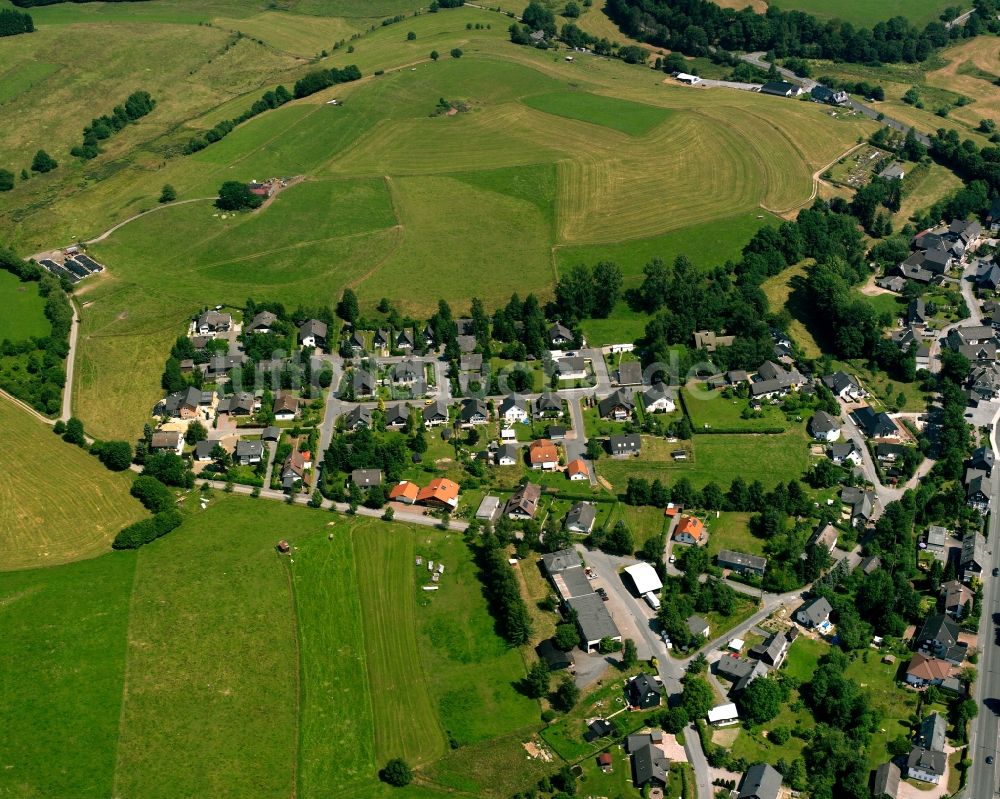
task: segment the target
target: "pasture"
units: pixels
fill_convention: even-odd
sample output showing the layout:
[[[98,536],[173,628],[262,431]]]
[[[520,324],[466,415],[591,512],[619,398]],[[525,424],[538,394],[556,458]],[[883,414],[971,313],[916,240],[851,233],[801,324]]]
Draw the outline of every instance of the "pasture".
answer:
[[[145,516],[145,510],[129,496],[132,473],[114,474],[83,450],[60,440],[49,427],[4,397],[0,397],[0,429],[4,430],[4,446],[0,448],[0,466],[5,476],[0,486],[0,553],[0,571],[57,564],[94,556],[109,551],[111,541],[122,527]]]
[[[937,21],[941,12],[951,4],[943,0],[881,0],[875,3],[864,0],[837,0],[833,2],[821,0],[786,0],[772,3],[787,11],[796,10],[811,14],[822,20],[840,19],[858,26],[870,27],[896,16],[903,16],[920,28],[930,22]],[[759,13],[765,13],[769,4],[764,0],[717,0],[718,5],[739,10],[749,6]]]
[[[5,310],[0,320],[0,341],[6,340],[18,341],[33,337],[43,337],[49,335],[50,325],[44,314],[45,300],[38,294],[38,282],[22,282],[14,275],[5,271],[0,271],[0,306]]]
[[[604,97],[583,92],[558,91],[549,93],[526,96],[523,101],[531,108],[558,116],[581,121],[613,129],[634,137],[644,136],[670,117],[670,112],[665,109],[636,103],[612,97]]]
[[[7,677],[0,689],[6,729],[14,733],[0,776],[0,793],[27,797],[178,796],[400,796],[416,799],[442,795],[442,787],[460,783],[479,796],[507,796],[549,769],[511,769],[524,755],[519,743],[537,729],[539,707],[513,689],[526,669],[518,651],[508,648],[494,631],[469,550],[461,538],[435,530],[327,514],[272,502],[215,494],[205,510],[189,509],[183,526],[137,552],[119,553],[49,569],[0,574],[0,631],[6,644],[0,662]],[[397,793],[376,781],[377,768],[395,755],[404,755],[423,772],[421,784]],[[423,592],[428,570],[414,566],[415,551],[448,565],[437,593]],[[276,554],[273,544],[285,535],[295,547],[287,559]]]

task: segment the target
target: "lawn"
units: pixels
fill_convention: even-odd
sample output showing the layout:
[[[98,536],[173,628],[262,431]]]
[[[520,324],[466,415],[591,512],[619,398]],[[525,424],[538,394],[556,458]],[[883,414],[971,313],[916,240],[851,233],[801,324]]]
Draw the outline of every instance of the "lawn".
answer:
[[[643,454],[636,459],[617,460],[605,457],[598,460],[597,471],[612,483],[616,491],[623,492],[629,475],[640,473],[647,479],[658,478],[669,484],[685,475],[697,489],[713,481],[725,491],[737,475],[750,482],[759,478],[768,489],[777,483],[800,478],[809,465],[808,443],[802,427],[798,425],[785,433],[776,435],[740,434],[698,435],[689,443],[693,452],[686,461],[672,461],[670,452],[682,445],[643,435]],[[761,463],[769,464],[766,473],[756,467]]]
[[[818,664],[819,659],[829,651],[829,645],[823,641],[800,635],[790,647],[783,669],[791,676],[802,682],[810,680]]]
[[[898,687],[894,680],[899,667],[899,663],[887,664],[881,662],[880,653],[875,650],[866,650],[855,657],[846,670],[844,675],[856,682],[871,698],[871,705],[882,713],[882,720],[878,731],[873,734],[868,752],[869,763],[871,769],[888,760],[887,743],[901,736],[908,736],[910,729],[909,718],[916,710],[917,698],[914,692]]]
[[[774,313],[779,313],[786,309],[792,318],[787,331],[808,357],[820,357],[821,351],[808,326],[813,310],[805,299],[803,288],[806,269],[810,261],[793,265],[775,276],[767,279],[762,285],[762,289],[767,297],[770,309]]]
[[[44,337],[50,333],[50,325],[44,314],[45,301],[38,293],[38,284],[34,282],[22,282],[14,275],[5,271],[0,271],[0,305],[5,310],[0,318],[0,340],[20,341],[32,337]]]
[[[28,568],[61,563],[97,555],[109,550],[111,541],[122,527],[146,515],[140,504],[129,496],[132,473],[112,473],[86,451],[61,441],[49,427],[6,399],[0,397],[0,429],[4,429],[4,445],[0,449],[0,466],[5,476],[0,488],[0,556],[0,570]]]
[[[777,4],[783,11],[797,10],[806,12],[824,20],[837,18],[861,26],[871,27],[880,22],[884,22],[895,16],[904,16],[920,28],[930,22],[938,20],[939,14],[951,4],[945,0],[884,0],[874,3],[869,0],[837,0],[833,2],[821,0],[787,0]],[[724,4],[742,8],[750,3],[743,0],[730,0]]]
[[[324,528],[325,517],[271,502],[219,497],[173,532],[139,551],[129,621],[126,679],[114,795],[170,798],[183,795],[286,797],[294,793],[300,672],[291,582],[273,546],[279,536]],[[192,757],[192,752],[213,752],[212,758]]]
[[[789,426],[785,415],[779,407],[768,404],[762,407],[761,411],[750,418],[743,418],[742,413],[749,408],[749,400],[738,397],[726,398],[719,392],[709,391],[702,383],[692,387],[687,385],[681,389],[681,395],[686,409],[693,425],[696,430],[708,430],[717,429],[735,432],[755,432],[779,430],[787,430]]]
[[[644,136],[671,116],[668,110],[616,98],[596,95],[585,92],[559,91],[527,96],[523,99],[524,103],[534,109],[558,116],[581,121],[610,128],[634,137]]]
[[[118,740],[130,598],[136,559],[134,553],[116,553],[100,558],[52,569],[0,574],[0,638],[5,642],[0,652],[0,724],[4,731],[4,768],[0,770],[0,795],[28,799],[55,797],[98,799],[114,795],[115,753]]]
[[[752,535],[748,528],[748,522],[751,514],[734,512],[720,512],[717,517],[710,515],[706,523],[709,532],[708,551],[711,556],[716,556],[721,548],[749,554],[764,555],[765,541]]]

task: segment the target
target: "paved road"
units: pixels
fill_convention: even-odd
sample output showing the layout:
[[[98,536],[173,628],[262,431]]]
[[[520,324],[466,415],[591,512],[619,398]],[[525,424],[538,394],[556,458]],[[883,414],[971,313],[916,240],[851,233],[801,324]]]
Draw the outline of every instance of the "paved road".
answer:
[[[899,121],[886,116],[881,112],[850,98],[845,106],[871,119],[905,134],[911,127]],[[819,84],[810,78],[801,78],[792,71],[782,67],[777,67],[777,71],[786,81],[800,86],[809,92]],[[768,71],[772,65],[765,59],[766,54],[762,52],[753,52],[740,57],[752,65]],[[919,131],[915,131],[916,138],[927,147],[930,143],[929,137]]]
[[[887,503],[900,499],[903,493],[903,489],[885,486],[880,482],[877,469],[866,443],[866,439],[846,409],[842,407],[841,417],[843,424],[842,432],[845,439],[853,441],[862,456],[862,467],[866,480],[873,485],[877,500],[873,520],[878,518]]]
[[[75,302],[70,297],[70,303],[73,313],[69,338],[65,370],[65,383],[63,391],[60,420],[67,421],[72,415],[72,398],[75,358],[79,326],[79,316]]]

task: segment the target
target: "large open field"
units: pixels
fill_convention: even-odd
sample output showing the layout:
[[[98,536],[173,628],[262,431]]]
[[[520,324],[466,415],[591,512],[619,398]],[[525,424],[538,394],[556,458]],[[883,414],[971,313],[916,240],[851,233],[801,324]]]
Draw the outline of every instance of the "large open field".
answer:
[[[49,335],[50,326],[44,314],[44,301],[38,292],[38,284],[34,282],[23,283],[15,276],[8,272],[0,272],[0,306],[5,310],[0,319],[0,342],[6,339],[17,341],[33,337],[40,337]]]
[[[549,297],[560,267],[609,257],[621,261],[629,283],[637,281],[646,260],[685,252],[705,268],[735,256],[754,230],[775,218],[763,209],[788,210],[809,200],[813,171],[849,147],[867,123],[831,119],[814,106],[731,92],[697,92],[665,85],[640,68],[594,59],[569,64],[508,43],[494,13],[467,8],[378,28],[357,41],[353,61],[381,68],[426,57],[427,48],[460,43],[466,55],[418,65],[330,90],[257,117],[197,155],[162,160],[155,170],[129,167],[45,206],[44,212],[18,207],[20,187],[10,198],[24,245],[33,248],[92,234],[138,210],[153,207],[162,183],[175,185],[181,199],[210,198],[223,180],[295,174],[307,176],[259,214],[221,219],[205,200],[164,209],[124,227],[92,250],[110,270],[85,290],[75,408],[98,436],[135,434],[157,396],[156,367],[136,373],[111,368],[113,363],[158,363],[187,313],[205,304],[267,297],[286,302],[334,303],[345,285],[356,289],[365,304],[384,296],[398,301],[405,313],[428,314],[441,296],[462,308],[474,293],[492,307],[515,291]],[[448,117],[431,115],[440,97],[466,102],[469,111]],[[404,23],[418,38],[408,43],[400,33]],[[344,101],[337,108],[323,103],[332,96]],[[227,115],[245,106],[234,100]]]
[[[56,437],[49,426],[36,419],[6,398],[0,397],[0,427],[3,431],[3,445],[0,449],[0,469],[4,474],[0,493],[0,570],[62,563],[107,552],[111,541],[122,527],[145,515],[140,504],[129,496],[132,473],[116,474],[108,471],[96,458]]]
[[[517,694],[512,686],[525,672],[521,656],[496,637],[466,545],[458,536],[372,520],[352,520],[277,503],[218,495],[205,511],[192,510],[182,527],[143,549],[42,570],[0,574],[0,632],[5,644],[0,660],[6,678],[0,685],[3,725],[10,742],[0,774],[0,795],[24,797],[166,797],[206,795],[217,797],[440,796],[437,781],[483,796],[507,796],[537,777],[535,766],[513,771],[510,764],[524,758],[519,742],[539,726],[537,703]],[[422,767],[420,785],[396,793],[376,781],[376,768],[397,754]],[[448,564],[437,593],[423,592],[428,570],[414,566],[414,552]],[[286,559],[273,548],[279,537],[289,537],[296,549]]]
[[[904,16],[919,27],[938,19],[941,12],[952,4],[944,0],[882,0],[875,2],[868,0],[784,0],[770,4],[785,10],[797,10],[809,13],[821,19],[839,19],[861,26],[869,27],[897,16]],[[729,8],[740,9],[749,6],[761,13],[765,12],[769,4],[765,0],[715,0],[718,5]]]

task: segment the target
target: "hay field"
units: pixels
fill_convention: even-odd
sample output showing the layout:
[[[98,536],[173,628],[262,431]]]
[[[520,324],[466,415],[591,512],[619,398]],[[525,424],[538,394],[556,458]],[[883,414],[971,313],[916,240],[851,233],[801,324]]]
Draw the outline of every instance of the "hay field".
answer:
[[[786,11],[795,10],[807,12],[823,20],[840,19],[861,26],[869,27],[897,16],[904,16],[919,27],[938,20],[940,13],[951,4],[945,0],[882,0],[875,2],[867,0],[784,0],[773,4]],[[719,6],[740,10],[748,6],[758,13],[765,13],[769,4],[764,0],[714,0]]]
[[[96,459],[81,449],[65,443],[53,434],[52,429],[5,398],[0,397],[0,429],[4,430],[4,446],[0,448],[0,467],[5,475],[0,490],[0,570],[57,564],[94,556],[109,550],[111,541],[122,527],[145,516],[145,510],[129,496],[132,473],[118,474],[110,472]]]

